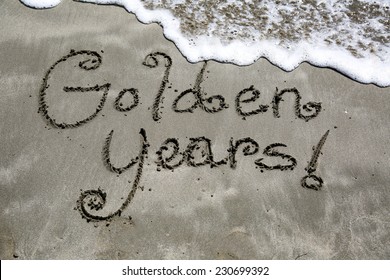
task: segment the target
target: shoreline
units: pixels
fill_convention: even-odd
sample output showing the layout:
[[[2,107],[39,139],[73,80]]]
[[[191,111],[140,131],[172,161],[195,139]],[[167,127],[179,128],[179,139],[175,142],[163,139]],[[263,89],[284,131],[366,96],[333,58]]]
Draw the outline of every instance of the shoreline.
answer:
[[[244,34],[241,39],[236,30],[225,39],[222,34],[209,36],[211,31],[207,29],[199,34],[191,33],[191,29],[197,30],[196,18],[189,8],[188,12],[192,15],[187,15],[180,21],[183,7],[179,4],[174,5],[178,10],[171,10],[167,7],[163,8],[164,4],[157,10],[147,9],[153,4],[143,3],[135,0],[130,2],[104,3],[98,3],[105,6],[113,6],[122,8],[136,16],[138,21],[145,24],[156,23],[161,27],[165,38],[174,43],[177,48],[190,63],[196,63],[213,60],[222,63],[230,63],[240,66],[248,66],[265,57],[269,62],[288,72],[292,71],[305,61],[313,66],[330,68],[360,83],[367,84],[374,84],[380,87],[390,87],[390,82],[388,78],[390,73],[386,63],[387,59],[386,52],[387,48],[384,42],[378,45],[379,40],[387,40],[383,37],[371,38],[369,33],[379,25],[384,25],[387,19],[377,3],[365,8],[375,10],[377,19],[376,25],[371,26],[370,14],[361,13],[355,6],[347,15],[348,20],[343,17],[346,22],[340,22],[341,26],[347,24],[348,28],[342,27],[338,32],[341,39],[334,40],[335,34],[321,41],[320,30],[328,30],[328,33],[334,33],[335,26],[331,25],[332,19],[323,23],[330,26],[320,26],[313,27],[316,31],[309,32],[304,25],[298,24],[298,29],[304,29],[310,34],[307,40],[296,41],[292,39],[295,35],[300,37],[304,34],[292,34],[290,39],[276,36],[272,37],[263,34],[258,30],[263,30],[267,26],[256,26],[258,34],[254,31],[242,30],[249,38],[245,39]],[[314,10],[310,16],[312,23],[329,17],[324,12],[328,7],[322,2],[321,8],[315,7],[316,12],[321,16],[312,20]],[[356,37],[360,39],[355,42],[351,43],[352,37],[342,39],[343,33],[353,32],[355,27],[356,30],[364,29],[363,33],[355,32]],[[281,34],[289,33],[273,21],[274,27],[268,29],[268,33],[275,29]],[[278,13],[287,23],[294,17],[287,16],[282,11]],[[369,27],[362,25],[359,21],[360,16],[367,23]],[[306,3],[303,10],[299,9],[293,12],[298,14],[308,8]],[[333,21],[341,18],[335,14],[342,12],[336,9]],[[375,34],[386,32],[386,30],[376,30]],[[97,3],[80,1],[79,3],[90,4],[97,4]],[[256,39],[255,32],[258,36],[265,37],[260,40]],[[216,13],[221,11],[211,4]],[[271,20],[275,15],[271,14],[267,20]],[[249,9],[245,8],[249,14],[253,7]],[[365,51],[370,48],[370,55]],[[238,17],[243,14],[240,9]],[[302,17],[307,15],[304,11]],[[282,4],[279,9],[284,9]],[[389,9],[385,5],[383,9]],[[251,23],[255,26],[255,20]],[[340,7],[336,5],[332,8]],[[226,11],[228,19],[229,13]],[[255,36],[250,40],[250,36]]]

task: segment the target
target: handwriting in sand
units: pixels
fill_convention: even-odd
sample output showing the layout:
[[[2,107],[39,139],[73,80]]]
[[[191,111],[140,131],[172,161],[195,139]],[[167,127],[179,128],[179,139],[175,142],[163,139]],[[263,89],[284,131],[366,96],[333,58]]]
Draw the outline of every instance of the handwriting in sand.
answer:
[[[158,169],[173,170],[183,165],[194,168],[207,165],[211,168],[216,168],[225,164],[234,170],[237,165],[236,155],[239,151],[245,156],[253,156],[259,153],[259,144],[253,139],[249,137],[238,139],[229,138],[226,156],[222,158],[216,159],[213,153],[211,139],[201,136],[190,139],[190,141],[185,148],[181,150],[179,138],[169,138],[163,141],[156,153],[158,159],[156,163]],[[136,165],[136,171],[130,192],[121,206],[114,212],[104,216],[96,214],[105,206],[107,193],[100,189],[83,191],[77,201],[77,208],[82,216],[88,221],[110,221],[115,217],[120,216],[133,199],[139,186],[143,171],[145,159],[149,152],[149,145],[147,139],[147,133],[144,128],[140,128],[140,148],[137,156],[129,160],[128,164],[119,168],[112,164],[110,153],[111,140],[114,136],[114,130],[109,132],[103,144],[102,152],[104,165],[113,173],[121,174]],[[44,77],[39,95],[39,111],[47,123],[57,129],[75,129],[87,124],[96,118],[106,104],[108,93],[112,84],[108,83],[87,87],[63,87],[64,92],[102,92],[101,97],[94,111],[87,117],[71,123],[58,122],[50,112],[46,97],[53,70],[61,63],[66,63],[70,58],[79,57],[78,67],[89,72],[98,68],[102,63],[102,56],[98,52],[86,50],[72,51],[58,60],[48,69]],[[271,111],[275,118],[280,118],[280,105],[285,94],[291,94],[295,97],[294,110],[296,117],[306,122],[315,118],[320,114],[322,107],[320,102],[301,103],[301,94],[296,88],[276,89],[271,104],[261,104],[255,109],[245,106],[250,103],[254,104],[260,97],[260,91],[251,85],[238,93],[234,101],[236,114],[244,120],[249,117]],[[202,85],[208,62],[204,62],[197,76],[193,87],[178,94],[171,107],[173,113],[193,113],[199,110],[212,114],[226,110],[230,107],[222,95],[205,96]],[[285,152],[280,152],[288,145],[281,143],[273,143],[262,149],[262,157],[254,160],[254,164],[261,172],[273,170],[286,171],[293,171],[297,165],[297,159]],[[152,113],[151,118],[157,123],[162,119],[161,110],[164,93],[169,82],[170,69],[173,63],[171,57],[161,52],[154,52],[147,55],[144,60],[143,65],[150,68],[154,68],[163,65],[164,73],[152,106]],[[314,149],[312,157],[306,170],[307,174],[301,181],[301,186],[308,189],[319,190],[323,187],[323,179],[315,174],[321,152],[329,133],[329,129],[323,135]],[[138,106],[140,99],[138,88],[127,88],[120,91],[113,104],[113,108],[120,112],[129,112]],[[281,161],[273,165],[268,165],[263,162],[265,156],[277,158]],[[125,108],[121,101],[127,93],[132,97],[132,103]],[[189,95],[193,97],[190,105],[183,106],[180,100]]]

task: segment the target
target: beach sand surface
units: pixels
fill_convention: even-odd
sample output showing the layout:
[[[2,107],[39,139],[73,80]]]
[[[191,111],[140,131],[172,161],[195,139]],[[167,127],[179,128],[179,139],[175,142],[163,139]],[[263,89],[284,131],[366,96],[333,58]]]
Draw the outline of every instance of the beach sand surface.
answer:
[[[284,72],[264,59],[245,67],[215,62],[191,64],[179,53],[174,44],[164,38],[161,27],[156,24],[144,25],[122,8],[65,1],[55,8],[47,10],[30,9],[17,1],[1,1],[0,6],[0,120],[0,259],[19,259],[390,259],[390,177],[389,173],[390,121],[390,89],[358,83],[331,69],[319,68],[304,63],[292,72]],[[184,157],[183,163],[173,171],[159,166],[158,149],[168,137],[177,139],[181,151],[168,163],[176,164]],[[44,89],[47,115],[58,123],[74,123],[92,116],[105,94],[104,106],[91,120],[71,128],[57,128],[45,118],[40,101]],[[80,200],[84,191],[101,189],[107,196],[103,206],[95,196],[85,197],[86,212],[103,218],[97,222],[82,214]],[[113,166],[120,167],[135,159],[135,165],[119,174],[109,169],[102,153],[111,130],[110,159]],[[64,91],[64,87],[91,87],[110,84],[109,90]],[[164,89],[158,108],[158,121],[153,119],[153,105],[162,85]],[[187,90],[176,106],[181,109],[197,105],[193,112],[175,112],[172,107],[180,94]],[[119,94],[127,89],[118,104],[121,109],[139,102],[132,110],[124,113],[114,106]],[[302,179],[309,175],[306,186],[319,185],[315,178],[324,181],[319,191],[302,187]],[[263,105],[263,111],[249,116],[240,115],[236,107],[237,99],[243,112],[256,111]],[[86,71],[78,66],[97,65],[95,52],[103,59],[99,67]],[[140,153],[143,138],[141,130],[145,132],[149,146],[145,146],[146,156]],[[251,138],[252,146],[246,149],[236,141]],[[217,108],[223,96],[225,107],[219,112],[210,112],[213,105]],[[128,200],[120,216],[103,219],[119,209]],[[322,109],[315,115],[305,110],[310,104]],[[155,63],[155,68],[143,65],[148,54],[157,53],[145,63]],[[231,147],[237,148],[234,167]],[[227,163],[212,167],[213,163],[224,159]],[[169,151],[163,150],[164,159],[169,158]],[[301,99],[296,109],[296,92]],[[102,209],[89,210],[88,204]],[[196,103],[200,93],[203,104]],[[48,80],[42,80],[51,68]]]

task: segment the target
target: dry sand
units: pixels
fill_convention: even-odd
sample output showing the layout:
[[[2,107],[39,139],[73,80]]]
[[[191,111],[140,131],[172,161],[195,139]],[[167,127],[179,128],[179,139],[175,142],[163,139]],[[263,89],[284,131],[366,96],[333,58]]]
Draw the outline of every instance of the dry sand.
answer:
[[[0,103],[0,259],[334,259],[390,259],[390,177],[389,173],[390,121],[390,88],[359,84],[332,70],[313,67],[305,63],[292,72],[286,73],[263,59],[248,67],[241,67],[209,61],[201,79],[199,75],[204,63],[189,64],[172,43],[166,40],[157,24],[145,25],[119,7],[94,5],[65,1],[56,8],[42,11],[30,9],[15,1],[1,1],[0,6],[0,84],[1,88]],[[158,166],[159,157],[156,153],[167,138],[177,138],[181,152],[169,164],[174,164],[184,156],[185,162],[173,171]],[[75,123],[93,114],[105,93],[102,87],[99,91],[64,92],[64,87],[89,87],[110,84],[102,110],[94,117],[75,128],[57,129],[52,123]],[[122,89],[138,89],[139,104],[127,113],[115,109],[115,100]],[[239,98],[244,101],[252,97],[251,85],[260,92],[260,97],[253,102],[241,102],[242,111],[256,110],[260,104],[268,106],[267,111],[242,118],[236,110],[235,101],[239,92],[249,89]],[[312,115],[301,108],[301,118],[294,109],[295,99],[292,88],[300,92],[300,106],[310,102],[322,103],[319,114],[306,122],[302,116]],[[258,144],[258,153],[243,155],[243,146],[237,148],[235,169],[231,167],[233,153],[229,143],[248,137]],[[106,138],[113,129],[109,158],[115,167],[124,166],[139,155],[134,166],[120,174],[109,169],[102,153]],[[86,71],[78,67],[79,63],[91,58],[95,53],[69,54],[72,49],[76,52],[84,50],[94,51],[102,57],[102,64],[96,69]],[[172,105],[179,94],[191,88],[178,104],[181,109],[191,106],[200,91],[203,102],[191,113],[173,112]],[[106,205],[100,204],[87,195],[83,219],[80,198],[82,192],[100,189],[106,193]],[[160,121],[153,121],[153,105],[165,73],[168,80],[159,107]],[[229,107],[215,113],[206,112],[211,107],[206,98],[215,95],[222,95]],[[309,173],[323,179],[322,188],[318,191],[302,187],[301,179]],[[152,52],[166,53],[172,60],[168,78],[168,58],[156,55],[158,66],[150,68],[143,65],[145,57]],[[279,117],[274,116],[276,87],[279,93],[284,89],[289,89],[280,103]],[[89,212],[98,217],[108,216],[119,209],[123,210],[120,217],[87,222]],[[68,59],[55,65],[49,76],[41,105],[43,79],[52,65],[67,54]],[[211,168],[212,163],[205,142],[208,138],[215,162],[226,158],[227,164]],[[118,104],[123,108],[135,102],[129,90]],[[140,129],[144,129],[149,145],[144,147],[147,154],[141,154]],[[293,170],[267,170],[261,163],[271,166],[292,165]],[[306,169],[314,153],[313,148],[321,148],[317,163]],[[191,152],[191,144],[197,139],[203,146]],[[134,184],[137,170],[142,172],[138,186]],[[97,211],[88,209],[87,203],[103,208]],[[207,162],[204,166],[191,166],[191,162]],[[89,59],[83,66],[98,64]],[[163,151],[163,158],[169,157],[169,151]],[[52,121],[44,119],[45,111]],[[322,136],[324,145],[318,145]],[[287,156],[275,154],[276,150]]]

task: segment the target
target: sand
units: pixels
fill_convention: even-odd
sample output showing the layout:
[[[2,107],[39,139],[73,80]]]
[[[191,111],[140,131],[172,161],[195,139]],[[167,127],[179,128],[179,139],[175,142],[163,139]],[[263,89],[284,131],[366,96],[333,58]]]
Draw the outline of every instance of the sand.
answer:
[[[0,82],[2,91],[0,97],[0,259],[340,259],[390,259],[389,127],[390,89],[358,83],[333,70],[317,68],[304,63],[291,73],[284,72],[263,59],[245,68],[211,61],[195,64],[189,64],[172,43],[163,37],[161,27],[156,24],[144,25],[122,8],[65,1],[56,8],[42,11],[28,8],[16,1],[1,1]]]

